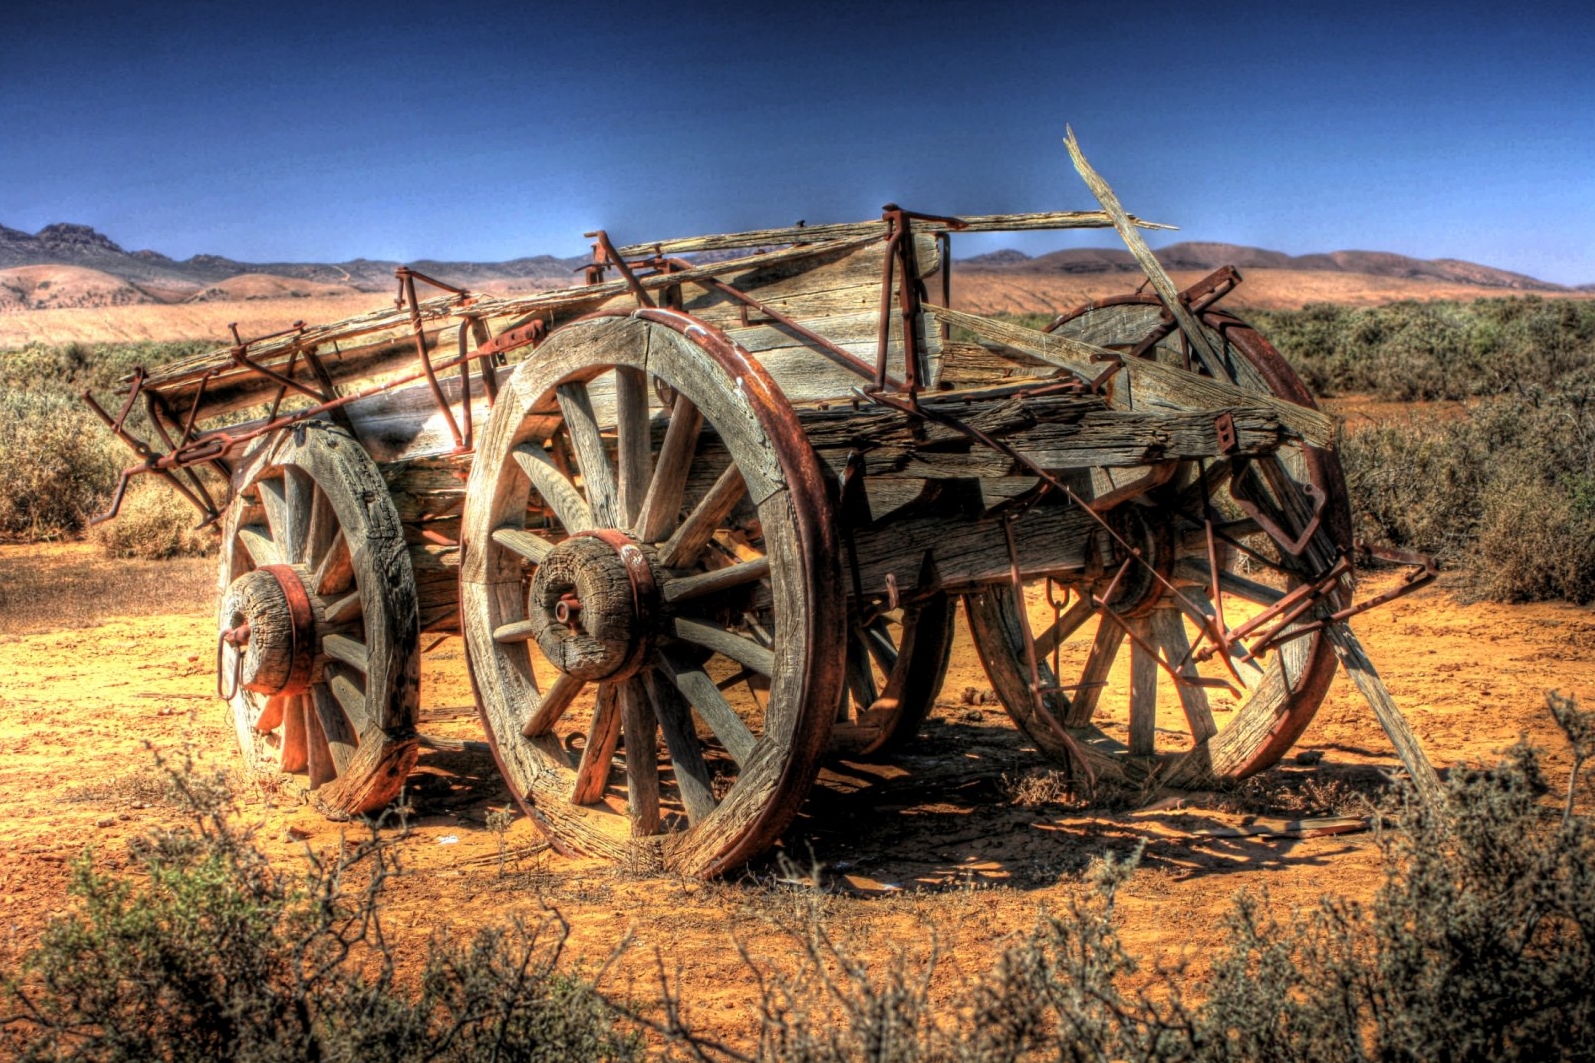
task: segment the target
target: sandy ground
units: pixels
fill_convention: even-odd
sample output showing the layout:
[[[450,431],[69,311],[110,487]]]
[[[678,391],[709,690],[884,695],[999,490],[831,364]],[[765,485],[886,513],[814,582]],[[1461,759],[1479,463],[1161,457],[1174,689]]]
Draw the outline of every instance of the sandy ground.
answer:
[[[1370,832],[1314,837],[1217,836],[1200,831],[1246,825],[1258,802],[1243,795],[1190,794],[1151,809],[1083,812],[1016,800],[1016,781],[1047,771],[995,705],[965,704],[961,692],[989,688],[961,625],[951,673],[926,732],[905,754],[882,766],[833,765],[784,843],[785,851],[822,865],[826,893],[811,894],[835,932],[870,960],[884,963],[897,947],[922,955],[934,943],[943,958],[939,980],[987,969],[1002,946],[1033,925],[1039,908],[1065,902],[1092,858],[1146,849],[1119,907],[1127,942],[1143,959],[1186,959],[1198,985],[1237,891],[1264,892],[1281,913],[1311,905],[1325,891],[1366,897],[1379,882],[1379,850]],[[137,597],[105,600],[99,616],[35,602],[19,614],[18,587],[117,584],[122,569],[85,545],[0,547],[0,971],[10,970],[50,918],[66,910],[70,862],[87,848],[107,867],[127,867],[129,840],[178,818],[163,799],[154,757],[195,756],[200,767],[232,765],[232,742],[213,691],[214,636],[206,590],[210,561],[167,563],[141,575]],[[632,946],[607,976],[651,997],[657,948],[667,970],[687,970],[690,1013],[705,1028],[734,1040],[753,1028],[754,981],[735,944],[780,967],[793,953],[779,928],[804,903],[768,858],[729,882],[706,883],[647,875],[546,851],[532,827],[519,818],[502,838],[485,826],[487,814],[510,803],[489,758],[468,753],[425,753],[409,784],[410,821],[385,828],[406,869],[385,897],[386,922],[406,962],[417,963],[430,934],[460,935],[553,905],[570,921],[572,954],[599,963],[628,935]],[[1543,708],[1545,689],[1557,688],[1595,706],[1595,612],[1567,605],[1461,604],[1443,582],[1356,621],[1358,631],[1437,766],[1489,763],[1522,734],[1547,747],[1553,776],[1567,765]],[[1298,748],[1324,754],[1309,768],[1289,759],[1266,778],[1275,797],[1304,783],[1333,796],[1376,791],[1395,761],[1369,710],[1342,675]],[[325,822],[292,792],[238,781],[242,814],[281,861],[331,850],[360,828]],[[431,734],[478,739],[461,643],[451,638],[424,656],[424,729]]]

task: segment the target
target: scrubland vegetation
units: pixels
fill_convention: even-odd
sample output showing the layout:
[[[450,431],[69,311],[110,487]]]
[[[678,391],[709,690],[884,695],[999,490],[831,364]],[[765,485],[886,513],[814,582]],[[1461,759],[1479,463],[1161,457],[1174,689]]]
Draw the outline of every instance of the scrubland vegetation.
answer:
[[[1314,305],[1295,312],[1257,312],[1249,315],[1285,355],[1316,395],[1368,394],[1387,400],[1436,400],[1453,404],[1352,432],[1342,441],[1341,456],[1363,537],[1433,554],[1467,574],[1467,590],[1477,597],[1509,601],[1562,598],[1583,604],[1595,598],[1595,302],[1526,298],[1453,303],[1408,303],[1363,310]]]
[[[1588,1058],[1595,1032],[1595,835],[1582,808],[1577,776],[1595,752],[1595,715],[1553,695],[1549,706],[1573,751],[1573,776],[1552,786],[1535,751],[1519,744],[1491,771],[1453,771],[1445,794],[1430,807],[1401,790],[1383,810],[1385,882],[1366,905],[1328,897],[1312,910],[1279,913],[1263,894],[1237,900],[1205,981],[1176,968],[1147,969],[1119,938],[1114,900],[1135,862],[1096,863],[1062,905],[1040,911],[1033,929],[1003,949],[988,968],[960,963],[955,979],[937,981],[933,926],[921,944],[873,965],[829,916],[824,894],[791,869],[770,886],[769,908],[787,913],[788,955],[743,956],[752,976],[743,1036],[730,1046],[696,1033],[690,999],[673,977],[618,997],[601,970],[579,968],[563,958],[564,924],[554,910],[462,941],[433,940],[422,964],[401,965],[382,923],[383,886],[399,868],[396,847],[379,837],[288,868],[272,864],[243,825],[224,780],[171,771],[170,801],[186,812],[187,826],[148,834],[134,845],[135,876],[106,875],[87,853],[76,866],[69,912],[54,921],[0,993],[0,1052],[26,1060],[342,1060],[637,1059],[652,1051],[699,1059],[923,1061],[1120,1060],[1164,1061],[1567,1060]]]

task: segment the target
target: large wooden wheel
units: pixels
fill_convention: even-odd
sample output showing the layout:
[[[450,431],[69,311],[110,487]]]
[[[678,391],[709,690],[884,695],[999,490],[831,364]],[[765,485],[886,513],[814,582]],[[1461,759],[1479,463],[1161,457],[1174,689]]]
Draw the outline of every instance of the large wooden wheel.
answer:
[[[461,609],[471,675],[498,762],[519,802],[557,845],[616,859],[659,864],[687,874],[715,874],[741,863],[773,841],[802,804],[825,749],[843,684],[846,626],[836,539],[820,465],[778,388],[752,357],[717,330],[675,311],[643,310],[630,315],[588,318],[554,333],[502,387],[471,471],[463,530]]]
[[[272,437],[238,475],[234,499],[225,516],[219,583],[218,677],[244,758],[253,772],[298,776],[329,815],[350,815],[376,812],[395,798],[416,758],[419,658],[416,592],[400,519],[379,470],[355,439],[324,422],[307,422]]]
[[[971,630],[994,688],[1021,728],[1045,751],[1064,760],[1081,753],[1098,776],[1191,787],[1238,780],[1274,764],[1303,732],[1328,689],[1337,663],[1330,643],[1317,633],[1281,643],[1251,661],[1195,660],[1190,649],[1215,609],[1204,518],[1211,516],[1238,546],[1221,542],[1217,551],[1221,604],[1230,627],[1271,605],[1303,582],[1324,580],[1349,545],[1349,513],[1343,479],[1332,451],[1292,444],[1263,459],[1181,464],[1162,485],[1115,507],[1108,518],[1119,540],[1140,551],[1148,565],[1130,564],[1117,587],[1108,588],[1125,552],[1122,544],[1104,533],[1102,574],[1087,581],[1026,583],[1021,594],[999,585],[965,598]],[[1199,371],[1310,407],[1311,397],[1278,353],[1259,333],[1224,313],[1208,312],[1200,319],[1220,357]],[[1153,298],[1130,297],[1106,302],[1067,321],[1059,331],[1124,352],[1133,349],[1159,325],[1161,308]],[[1143,472],[1094,470],[1093,487],[1098,498]],[[1187,356],[1177,332],[1143,354],[1183,365]],[[1271,522],[1300,552],[1282,550],[1262,528]],[[1032,678],[1032,659],[1046,711],[1039,713]],[[1338,604],[1350,585],[1344,580],[1327,599]],[[1108,608],[1095,607],[1091,596],[1107,594]],[[1176,682],[1154,654],[1189,682]]]

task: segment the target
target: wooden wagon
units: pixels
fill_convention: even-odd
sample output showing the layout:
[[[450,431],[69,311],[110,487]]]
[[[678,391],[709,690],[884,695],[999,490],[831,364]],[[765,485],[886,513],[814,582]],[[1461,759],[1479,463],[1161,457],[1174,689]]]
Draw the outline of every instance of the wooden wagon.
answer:
[[[949,218],[887,208],[879,220],[617,246],[599,231],[583,284],[511,299],[473,295],[401,268],[396,308],[322,327],[303,326],[131,377],[121,414],[103,416],[144,460],[131,471],[162,475],[222,529],[216,670],[242,750],[255,770],[299,774],[329,813],[371,813],[393,800],[416,757],[421,641],[460,634],[487,738],[515,797],[559,846],[709,875],[756,855],[790,823],[826,756],[878,756],[913,736],[942,685],[959,598],[993,688],[1023,733],[1088,787],[1106,779],[1197,786],[1242,778],[1278,761],[1313,716],[1341,656],[1383,714],[1395,712],[1351,636],[1350,517],[1329,421],[1264,337],[1215,306],[1240,278],[1226,269],[1179,293],[1071,139],[1069,148],[1101,211]],[[1153,291],[1094,302],[1035,330],[950,308],[953,233],[1115,226],[1144,263]],[[125,421],[140,401],[160,445],[136,439]],[[1402,750],[1417,774],[1428,770],[1415,746]]]

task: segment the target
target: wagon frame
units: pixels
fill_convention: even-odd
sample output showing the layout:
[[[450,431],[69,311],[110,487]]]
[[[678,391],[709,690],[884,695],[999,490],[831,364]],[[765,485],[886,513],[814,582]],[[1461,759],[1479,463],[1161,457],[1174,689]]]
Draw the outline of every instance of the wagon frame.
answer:
[[[421,638],[461,634],[488,743],[517,800],[558,846],[700,874],[725,872],[768,846],[792,820],[826,756],[877,757],[913,737],[942,684],[959,599],[993,688],[1023,733],[1088,789],[1105,780],[1193,787],[1237,780],[1277,762],[1311,720],[1340,661],[1369,700],[1420,788],[1433,790],[1434,774],[1346,622],[1352,615],[1433,579],[1434,566],[1417,557],[1399,589],[1364,602],[1353,601],[1351,518],[1328,419],[1262,335],[1216,307],[1241,279],[1225,267],[1181,293],[1158,264],[1130,216],[1069,138],[1066,144],[1100,211],[947,218],[887,206],[879,219],[617,246],[600,230],[581,285],[512,298],[477,295],[401,267],[394,309],[247,340],[131,378],[117,414],[84,397],[142,460],[124,472],[111,513],[134,475],[162,477],[221,531],[216,677],[243,752],[256,771],[300,774],[330,815],[373,813],[395,798],[417,756]],[[1152,290],[1090,303],[1037,330],[952,309],[952,234],[1112,226],[1141,263]],[[140,401],[160,447],[133,435],[127,420]],[[1158,725],[1159,686],[1180,735]],[[1111,667],[1128,644],[1128,683]]]

